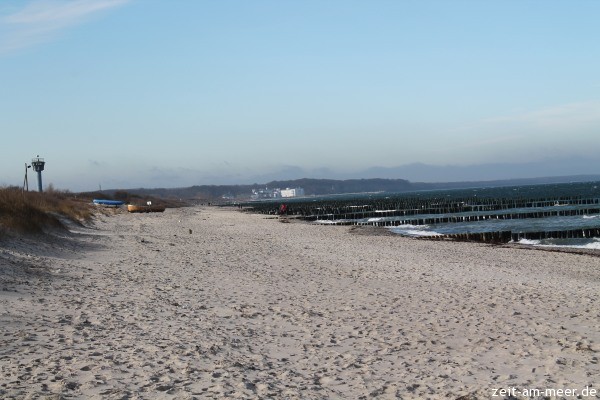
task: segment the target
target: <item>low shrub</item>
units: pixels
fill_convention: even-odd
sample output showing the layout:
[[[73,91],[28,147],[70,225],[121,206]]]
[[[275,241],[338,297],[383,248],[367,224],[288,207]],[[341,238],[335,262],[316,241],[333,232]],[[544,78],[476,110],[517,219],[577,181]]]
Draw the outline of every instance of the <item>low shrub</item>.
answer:
[[[0,226],[6,230],[21,233],[41,233],[46,228],[55,228],[63,226],[56,215],[75,221],[80,222],[88,220],[93,216],[93,210],[87,201],[78,200],[71,193],[52,190],[43,193],[33,192],[25,192],[15,187],[0,188]]]

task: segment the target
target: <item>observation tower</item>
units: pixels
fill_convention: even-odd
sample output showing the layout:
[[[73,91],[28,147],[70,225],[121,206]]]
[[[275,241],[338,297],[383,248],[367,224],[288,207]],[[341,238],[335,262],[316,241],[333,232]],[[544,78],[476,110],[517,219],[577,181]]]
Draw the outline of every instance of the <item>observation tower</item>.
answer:
[[[42,192],[42,172],[44,169],[45,163],[44,159],[39,157],[39,155],[35,158],[33,158],[31,164],[33,168],[37,173],[38,189],[39,192]]]

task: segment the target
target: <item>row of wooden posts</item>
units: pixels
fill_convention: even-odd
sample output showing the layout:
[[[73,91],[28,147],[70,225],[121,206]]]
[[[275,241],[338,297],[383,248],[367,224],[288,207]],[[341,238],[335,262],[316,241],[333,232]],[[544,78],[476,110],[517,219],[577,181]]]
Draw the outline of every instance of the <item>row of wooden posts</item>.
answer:
[[[354,220],[370,218],[391,217],[400,217],[416,215],[437,215],[467,213],[479,213],[471,217],[475,220],[494,218],[498,215],[498,219],[537,218],[555,215],[578,215],[591,213],[595,214],[598,207],[587,207],[583,209],[572,209],[558,210],[553,206],[578,206],[585,205],[596,206],[600,205],[600,198],[565,197],[553,198],[513,199],[507,198],[493,199],[473,197],[456,199],[438,198],[425,199],[411,198],[381,199],[370,201],[364,200],[331,201],[315,202],[307,201],[301,202],[297,201],[287,203],[287,215],[296,215],[310,221],[329,220]],[[244,208],[249,211],[267,214],[277,214],[280,204],[275,202],[247,203]],[[439,221],[442,222],[461,222],[465,216],[457,216],[457,220]],[[514,209],[534,209],[529,212]]]
[[[522,239],[534,240],[553,239],[568,239],[587,238],[600,237],[600,228],[594,228],[592,229],[581,229],[558,231],[521,232],[504,231],[475,233],[467,233],[439,235],[422,238],[434,240],[451,239],[461,241],[471,241],[493,243],[502,243],[517,242]]]
[[[424,225],[481,221],[495,219],[500,220],[600,214],[600,198],[588,198],[579,196],[550,198],[480,198],[474,197],[454,199],[444,198],[397,198],[370,200],[331,200],[319,202],[311,201],[299,201],[287,203],[287,214],[308,221],[325,221],[334,225],[364,225],[390,227],[408,224],[415,225]],[[565,231],[523,232],[516,233],[509,231],[452,234],[435,236],[435,239],[446,238],[462,240],[503,243],[522,239],[575,238],[600,237],[600,229],[577,229]],[[277,214],[280,203],[271,202],[246,204],[244,210],[268,214]],[[588,204],[589,207],[572,208]],[[418,215],[428,215],[422,219]]]
[[[425,218],[419,218],[415,216],[404,219],[383,219],[394,215],[379,213],[376,218],[366,218],[362,219],[342,218],[337,218],[333,214],[322,216],[312,215],[301,219],[309,221],[330,221],[335,225],[363,225],[382,226],[389,227],[409,224],[414,225],[426,225],[446,223],[472,222],[490,220],[505,220],[535,218],[542,218],[558,216],[566,216],[589,215],[600,214],[600,208],[588,208],[584,209],[572,209],[545,211],[517,212],[511,213],[491,214],[457,215],[445,215],[433,216]]]

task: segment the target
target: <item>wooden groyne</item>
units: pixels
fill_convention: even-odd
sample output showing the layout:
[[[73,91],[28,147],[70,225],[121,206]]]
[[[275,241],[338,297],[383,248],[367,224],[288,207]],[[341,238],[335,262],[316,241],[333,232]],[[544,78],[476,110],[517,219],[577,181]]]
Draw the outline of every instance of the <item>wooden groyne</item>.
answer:
[[[393,227],[403,225],[429,225],[463,223],[483,221],[537,219],[552,217],[561,217],[595,215],[600,214],[600,198],[583,196],[507,197],[448,196],[412,197],[399,195],[389,197],[367,198],[312,200],[308,199],[286,201],[286,214],[302,220],[334,225],[360,225],[380,227]],[[523,239],[538,240],[552,238],[581,238],[600,237],[600,228],[594,228],[599,222],[590,222],[589,228],[538,232],[519,232],[505,231],[478,233],[463,233],[433,236],[427,238],[462,240],[495,243],[506,243]],[[246,203],[244,207],[245,211],[267,214],[277,214],[283,201],[275,201]]]
[[[364,219],[338,218],[333,214],[323,215],[318,218],[314,216],[305,217],[301,218],[308,221],[332,221],[328,223],[336,225],[364,225],[390,227],[402,225],[427,225],[449,223],[471,222],[491,220],[509,220],[534,218],[541,218],[561,216],[568,216],[591,215],[600,214],[600,208],[587,208],[585,209],[571,209],[547,211],[516,212],[512,213],[492,214],[458,215],[445,215],[433,216],[426,218],[419,218],[414,216],[404,219],[400,219],[397,217],[381,214],[369,221],[364,221]],[[394,217],[394,219],[386,219],[384,218]]]
[[[600,237],[600,228],[585,228],[583,229],[566,230],[556,231],[534,232],[528,232],[512,233],[511,240],[516,242],[522,239],[536,240],[551,239],[551,238],[558,239],[566,239],[589,238]]]
[[[584,198],[576,196],[574,197],[542,198],[526,199],[516,198],[485,199],[473,197],[453,199],[441,198],[420,199],[416,198],[396,198],[372,200],[323,201],[319,202],[297,201],[287,203],[288,214],[301,216],[310,221],[327,220],[349,220],[386,217],[400,217],[418,215],[471,213],[480,213],[487,216],[506,214],[515,217],[504,217],[508,219],[521,218],[516,215],[524,213],[515,209],[537,209],[530,214],[545,212],[544,208],[554,208],[558,206],[599,206],[597,207],[581,207],[579,213],[600,208],[600,198]],[[280,202],[263,202],[261,203],[248,203],[244,205],[248,211],[266,214],[277,214]],[[575,214],[554,214],[557,215],[580,215],[576,209]],[[532,216],[523,218],[536,218]]]
[[[556,239],[578,239],[600,237],[600,228],[591,228],[587,229],[581,229],[554,231],[524,232],[501,231],[497,232],[471,233],[465,233],[418,237],[421,239],[434,240],[440,240],[449,239],[461,241],[466,241],[492,243],[502,243],[517,242],[522,239],[533,240]]]

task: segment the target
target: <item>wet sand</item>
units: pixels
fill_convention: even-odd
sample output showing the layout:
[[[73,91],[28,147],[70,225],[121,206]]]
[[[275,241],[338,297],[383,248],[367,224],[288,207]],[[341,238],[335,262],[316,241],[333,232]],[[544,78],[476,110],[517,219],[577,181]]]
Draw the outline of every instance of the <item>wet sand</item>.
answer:
[[[600,299],[600,258],[589,255],[470,243],[418,240],[389,235],[372,235],[368,230],[294,223],[217,208],[181,208],[155,214],[99,215],[92,229],[78,228],[75,233],[39,243],[29,239],[0,241],[0,398],[192,399],[217,398],[328,398],[479,399],[493,398],[494,390],[515,388],[516,399],[524,389],[600,389]]]

